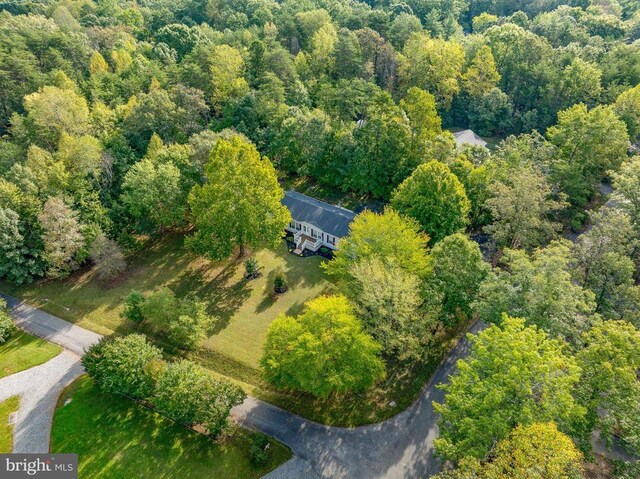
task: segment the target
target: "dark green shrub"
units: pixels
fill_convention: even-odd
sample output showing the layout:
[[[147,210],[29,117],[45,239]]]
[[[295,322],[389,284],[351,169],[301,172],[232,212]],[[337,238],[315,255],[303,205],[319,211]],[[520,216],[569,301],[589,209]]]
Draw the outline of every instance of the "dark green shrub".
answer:
[[[89,348],[82,358],[82,363],[86,371],[96,382],[101,389],[108,392],[117,393],[140,399],[151,397],[155,388],[152,372],[154,364],[162,360],[161,350],[147,342],[146,336],[138,334],[133,334],[115,339],[105,338]]]
[[[244,275],[246,279],[254,279],[258,277],[260,273],[259,272],[259,266],[257,260],[254,258],[248,258],[244,263],[245,271],[245,275]]]
[[[2,300],[0,300],[0,345],[4,343],[12,336],[15,331],[15,326],[12,320],[8,314],[6,310],[6,303]]]
[[[285,279],[284,275],[281,273],[277,273],[274,280],[274,291],[279,294],[286,292],[288,290],[288,286]]]
[[[252,439],[252,443],[250,449],[250,460],[252,464],[256,467],[261,467],[267,464],[269,457],[269,440],[267,436],[261,433],[256,433]]]
[[[132,290],[127,296],[125,300],[125,306],[122,315],[125,318],[134,322],[139,323],[144,319],[142,311],[142,306],[145,302],[145,298],[142,293],[136,290]]]

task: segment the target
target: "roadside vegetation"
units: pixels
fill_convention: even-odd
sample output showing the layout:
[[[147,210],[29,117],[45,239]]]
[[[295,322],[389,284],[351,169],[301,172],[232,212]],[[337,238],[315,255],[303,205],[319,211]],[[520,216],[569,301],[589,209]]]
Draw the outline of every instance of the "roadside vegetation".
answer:
[[[230,436],[215,441],[197,432],[188,429],[122,396],[103,392],[86,376],[80,378],[64,391],[59,400],[53,423],[51,449],[53,453],[74,451],[79,454],[79,475],[84,478],[108,478],[153,477],[165,478],[206,476],[215,477],[259,478],[288,459],[291,453],[286,447],[274,441],[269,442],[269,455],[267,463],[258,467],[251,464],[250,453],[253,433],[240,430]]]
[[[19,397],[15,396],[0,403],[0,453],[11,453],[12,451],[14,426],[9,423],[10,415],[18,410],[19,406]]]
[[[61,352],[61,348],[58,346],[41,339],[34,337],[23,331],[16,328],[8,313],[5,302],[0,299],[0,378],[25,370],[43,363],[54,357]]]

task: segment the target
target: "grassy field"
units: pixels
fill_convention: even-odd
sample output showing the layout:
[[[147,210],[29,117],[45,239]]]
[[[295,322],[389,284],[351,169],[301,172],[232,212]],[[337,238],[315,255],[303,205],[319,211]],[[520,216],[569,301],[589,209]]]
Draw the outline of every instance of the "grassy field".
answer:
[[[54,417],[51,440],[51,452],[56,453],[79,453],[79,476],[85,479],[103,478],[116,479],[134,478],[145,479],[212,477],[210,478],[258,478],[290,458],[291,453],[285,446],[273,441],[270,446],[270,462],[266,467],[256,468],[250,464],[248,453],[251,442],[249,432],[239,430],[233,437],[218,443],[174,423],[126,398],[101,392],[86,375],[74,383],[61,394]]]
[[[235,381],[248,393],[318,422],[344,426],[354,426],[381,421],[403,410],[413,402],[450,346],[455,336],[439,338],[428,363],[414,366],[412,370],[392,366],[385,381],[363,393],[335,396],[322,400],[303,394],[279,391],[264,382],[258,362],[260,358],[267,327],[281,313],[295,315],[302,309],[305,302],[332,288],[320,265],[322,257],[301,258],[288,253],[283,241],[276,251],[262,250],[254,254],[262,268],[262,274],[257,280],[245,281],[243,262],[236,259],[215,263],[191,255],[182,245],[182,236],[171,236],[145,247],[132,261],[126,275],[109,284],[100,283],[89,269],[77,273],[63,281],[42,281],[29,286],[18,288],[0,284],[0,289],[23,298],[31,304],[70,321],[103,334],[125,334],[135,331],[135,325],[119,317],[125,297],[133,287],[146,293],[165,285],[181,296],[192,292],[208,303],[210,312],[220,318],[217,328],[195,351],[188,353],[167,349],[172,353],[183,355],[203,365],[216,374],[225,376]],[[289,284],[289,291],[277,297],[272,294],[273,278],[278,270],[284,272]]]
[[[61,352],[61,348],[58,346],[30,335],[22,331],[17,331],[8,341],[0,346],[0,378],[7,376],[43,363],[54,357]]]
[[[245,367],[257,369],[267,329],[272,320],[282,313],[295,314],[301,310],[305,302],[321,294],[329,284],[320,265],[322,257],[302,258],[289,254],[283,241],[275,251],[264,249],[253,254],[262,268],[262,275],[255,280],[245,281],[243,261],[235,259],[223,262],[211,262],[191,254],[183,246],[183,237],[176,235],[151,244],[133,259],[126,275],[107,285],[95,279],[93,270],[85,269],[62,281],[41,281],[25,287],[15,287],[6,284],[0,285],[3,290],[25,299],[28,303],[88,329],[107,335],[114,333],[126,334],[134,331],[135,325],[120,316],[125,296],[134,288],[146,293],[161,287],[169,287],[179,296],[192,293],[208,303],[211,314],[219,318],[215,331],[200,347],[202,356],[222,356]],[[273,280],[277,271],[283,272],[289,284],[289,292],[276,297],[272,294]]]
[[[8,453],[12,452],[13,434],[13,425],[8,424],[9,415],[19,409],[19,397],[15,396],[5,401],[0,403],[0,453]]]

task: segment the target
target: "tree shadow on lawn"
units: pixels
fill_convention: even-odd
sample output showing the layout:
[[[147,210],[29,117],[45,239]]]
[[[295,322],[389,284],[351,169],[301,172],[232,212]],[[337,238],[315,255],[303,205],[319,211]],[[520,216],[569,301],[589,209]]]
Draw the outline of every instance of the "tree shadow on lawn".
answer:
[[[251,294],[251,289],[247,281],[243,277],[239,280],[234,282],[232,280],[241,262],[237,257],[227,264],[213,277],[207,277],[208,266],[204,265],[197,269],[190,269],[180,274],[170,285],[178,297],[182,297],[192,294],[208,304],[208,312],[219,319],[208,335],[215,335],[228,326],[229,321]]]

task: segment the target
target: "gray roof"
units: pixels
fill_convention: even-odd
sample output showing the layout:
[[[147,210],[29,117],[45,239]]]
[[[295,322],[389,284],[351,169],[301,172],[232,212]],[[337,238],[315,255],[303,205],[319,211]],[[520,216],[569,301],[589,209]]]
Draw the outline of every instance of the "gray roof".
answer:
[[[470,129],[454,132],[454,136],[458,145],[467,144],[475,145],[480,146],[485,146],[488,144],[483,139]]]
[[[332,205],[297,192],[291,190],[286,192],[282,202],[290,210],[293,220],[312,224],[324,232],[339,238],[346,236],[349,231],[349,226],[356,215],[353,211],[337,206]]]

